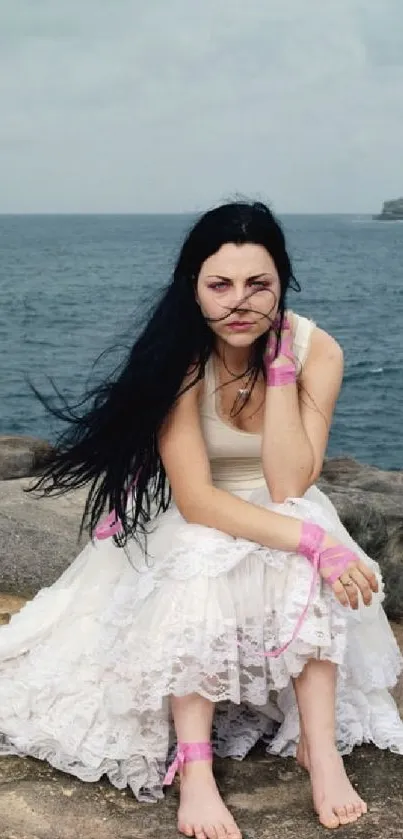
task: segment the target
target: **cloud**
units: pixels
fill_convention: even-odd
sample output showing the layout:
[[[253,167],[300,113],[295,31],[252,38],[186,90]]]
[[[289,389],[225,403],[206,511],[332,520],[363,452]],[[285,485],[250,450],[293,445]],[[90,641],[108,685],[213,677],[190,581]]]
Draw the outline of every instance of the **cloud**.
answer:
[[[389,0],[385,5],[375,2],[371,3],[366,0],[361,0],[357,7],[358,24],[362,41],[364,45],[368,62],[375,67],[394,67],[401,68],[403,64],[403,12],[400,0]]]
[[[16,0],[0,11],[0,101],[2,120],[0,132],[2,193],[0,211],[175,211],[198,209],[237,191],[268,197],[280,211],[372,211],[384,197],[403,190],[400,182],[403,117],[398,103],[403,100],[403,8],[397,0],[384,0],[381,10],[377,0],[250,0],[248,6],[238,0],[206,0],[196,6],[184,0],[155,0],[147,5],[133,0],[102,1]]]

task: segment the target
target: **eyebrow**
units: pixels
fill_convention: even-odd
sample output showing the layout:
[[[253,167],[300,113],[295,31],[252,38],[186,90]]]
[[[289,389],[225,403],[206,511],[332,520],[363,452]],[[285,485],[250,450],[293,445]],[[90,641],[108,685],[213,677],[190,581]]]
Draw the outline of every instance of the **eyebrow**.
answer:
[[[262,277],[268,277],[272,278],[272,276],[267,271],[263,273],[257,275],[253,275],[247,278],[246,277],[247,281],[252,280],[258,279]],[[228,281],[232,281],[232,278],[227,277],[219,275],[207,275],[207,278],[210,278],[223,280]]]

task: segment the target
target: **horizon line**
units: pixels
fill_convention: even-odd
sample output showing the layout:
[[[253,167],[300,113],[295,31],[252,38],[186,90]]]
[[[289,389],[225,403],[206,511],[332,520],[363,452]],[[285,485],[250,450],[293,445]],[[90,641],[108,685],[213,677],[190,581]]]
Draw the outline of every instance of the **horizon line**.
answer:
[[[181,216],[198,215],[208,211],[209,207],[205,210],[167,211],[30,211],[26,212],[22,211],[0,211],[0,217],[53,216]],[[380,214],[372,211],[291,211],[274,210],[276,215],[291,216],[354,216],[358,215],[371,217]]]

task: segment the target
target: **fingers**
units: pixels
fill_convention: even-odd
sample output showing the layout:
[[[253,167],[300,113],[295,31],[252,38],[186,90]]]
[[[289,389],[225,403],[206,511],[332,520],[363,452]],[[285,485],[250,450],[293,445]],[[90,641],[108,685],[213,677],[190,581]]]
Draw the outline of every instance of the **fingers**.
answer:
[[[269,328],[272,330],[271,335],[273,338],[273,332],[276,340],[276,334],[280,328],[281,320],[281,316],[278,312],[272,321],[269,316]],[[291,331],[291,324],[287,313],[284,313],[282,328],[282,332],[289,330]]]
[[[270,327],[274,329],[274,330],[278,330],[280,326],[281,319],[281,315],[278,311],[273,320],[269,317],[270,323]]]
[[[344,606],[349,606],[356,610],[359,605],[359,592],[361,595],[363,603],[367,606],[371,605],[373,593],[378,592],[379,586],[377,578],[373,571],[362,560],[358,560],[356,564],[351,564],[343,573],[339,579],[333,585],[333,590],[340,603]]]
[[[348,598],[349,604],[352,609],[357,610],[359,605],[359,593],[358,588],[355,582],[351,577],[345,582],[340,581],[344,588]]]
[[[372,598],[372,592],[370,584],[366,576],[362,572],[358,566],[350,569],[349,573],[350,577],[355,583],[357,587],[361,593],[362,598],[365,605],[370,605]]]
[[[367,565],[363,560],[359,560],[357,567],[361,573],[367,580],[372,591],[376,593],[379,589],[379,586],[377,578],[375,574]]]
[[[351,605],[349,596],[348,592],[348,588],[353,588],[352,586],[347,588],[338,580],[333,583],[332,589],[333,588],[334,593],[339,601],[343,606],[347,607]]]
[[[278,356],[283,355],[295,361],[293,350],[293,336],[290,323],[286,316],[283,321],[283,326],[280,337],[278,333],[279,321],[279,316],[278,314],[272,324],[272,330],[270,331],[265,351],[266,359],[266,363],[272,364],[275,359],[278,336],[280,340]]]

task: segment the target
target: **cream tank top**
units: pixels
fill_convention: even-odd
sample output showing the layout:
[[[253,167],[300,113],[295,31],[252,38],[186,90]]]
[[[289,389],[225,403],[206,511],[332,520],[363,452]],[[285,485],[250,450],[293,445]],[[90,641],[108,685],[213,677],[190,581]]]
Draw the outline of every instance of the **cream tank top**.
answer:
[[[213,484],[223,489],[230,490],[254,489],[265,484],[261,460],[262,434],[254,432],[249,432],[237,429],[219,417],[216,408],[216,385],[213,364],[210,356],[205,368],[204,389],[200,407],[201,426],[211,467]],[[294,352],[302,367],[307,356],[310,337],[316,323],[292,312],[292,320]]]

